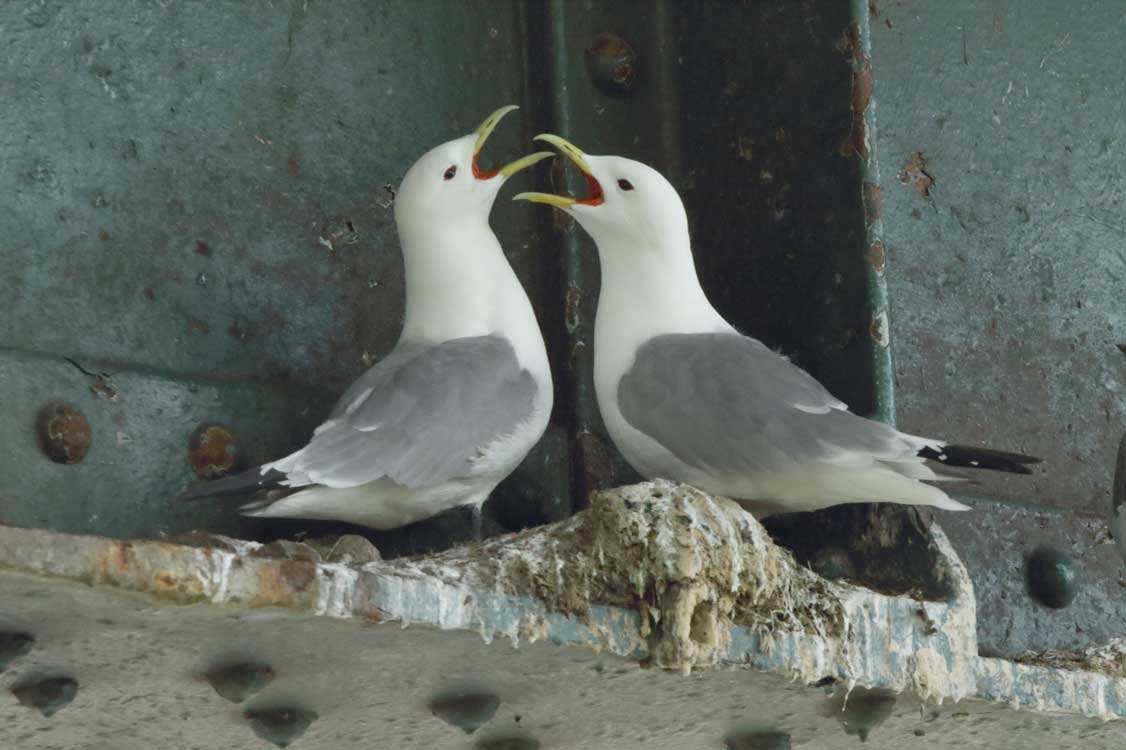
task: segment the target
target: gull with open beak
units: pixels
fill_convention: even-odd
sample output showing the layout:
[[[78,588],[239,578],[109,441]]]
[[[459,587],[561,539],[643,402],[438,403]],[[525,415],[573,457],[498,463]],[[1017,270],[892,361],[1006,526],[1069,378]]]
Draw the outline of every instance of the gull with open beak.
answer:
[[[502,117],[518,107],[506,106],[491,114],[475,132],[432,148],[412,165],[401,182],[393,209],[405,265],[406,308],[402,333],[393,350],[351,384],[306,446],[282,459],[190,489],[181,499],[259,492],[242,510],[253,516],[341,520],[382,530],[430,517],[456,505],[469,505],[477,511],[496,485],[515,469],[546,429],[553,397],[551,376],[542,336],[532,307],[488,222],[489,213],[501,186],[511,175],[553,154],[534,153],[488,173],[478,166],[480,151]]]
[[[691,251],[686,211],[674,187],[657,171],[637,161],[614,156],[589,156],[559,136],[542,134],[536,138],[556,146],[585,175],[589,194],[584,199],[543,193],[521,193],[514,198],[548,204],[568,212],[597,243],[602,277],[595,322],[594,367],[596,398],[610,437],[628,462],[643,476],[681,481],[736,500],[758,515],[809,510],[842,503],[880,501],[965,510],[965,506],[927,482],[961,479],[943,470],[943,464],[1026,473],[1033,457],[965,446],[947,445],[944,441],[905,434],[890,426],[854,415],[813,377],[754,338],[739,334],[710,304],[699,284]]]

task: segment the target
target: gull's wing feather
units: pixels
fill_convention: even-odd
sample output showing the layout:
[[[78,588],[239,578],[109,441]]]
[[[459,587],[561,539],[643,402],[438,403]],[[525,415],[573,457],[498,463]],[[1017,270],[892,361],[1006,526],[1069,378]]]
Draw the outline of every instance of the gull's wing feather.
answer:
[[[872,466],[878,461],[923,463],[915,457],[920,447],[942,443],[906,435],[885,424],[854,416],[813,377],[755,339],[732,333],[710,334],[664,334],[649,340],[639,348],[633,365],[621,379],[617,393],[621,412],[628,423],[666,448],[683,463],[708,471],[730,474],[794,472],[816,464],[853,468]]]
[[[334,487],[352,487],[386,476],[405,486],[416,487],[472,475],[472,463],[493,442],[512,433],[533,414],[537,383],[529,372],[521,368],[511,343],[503,337],[490,335],[457,339],[434,345],[404,342],[358,379],[339,401],[332,414],[305,448],[267,467],[286,472],[288,486],[318,484]]]

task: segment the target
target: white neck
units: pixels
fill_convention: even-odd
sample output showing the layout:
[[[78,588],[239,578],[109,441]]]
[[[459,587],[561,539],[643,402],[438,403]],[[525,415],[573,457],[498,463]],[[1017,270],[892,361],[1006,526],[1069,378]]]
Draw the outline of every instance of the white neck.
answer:
[[[402,339],[438,342],[458,338],[491,334],[503,334],[511,339],[524,366],[546,365],[541,335],[527,295],[512,269],[487,221],[471,219],[457,224],[399,226],[405,267],[406,303]]]
[[[642,249],[615,243],[600,243],[599,252],[602,276],[595,328],[595,361],[598,368],[600,356],[607,353],[627,354],[630,362],[637,347],[650,338],[659,334],[728,331],[734,330],[714,309],[700,286],[685,231],[684,236],[671,236],[658,241],[661,245]]]

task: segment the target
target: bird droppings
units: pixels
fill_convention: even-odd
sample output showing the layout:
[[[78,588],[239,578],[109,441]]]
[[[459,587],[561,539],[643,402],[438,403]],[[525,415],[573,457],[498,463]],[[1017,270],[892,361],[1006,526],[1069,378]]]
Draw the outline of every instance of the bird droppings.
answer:
[[[1074,599],[1078,592],[1080,573],[1078,562],[1065,552],[1051,547],[1038,547],[1027,557],[1025,568],[1026,584],[1029,595],[1040,604],[1053,609],[1061,609],[1067,607]]]
[[[257,736],[280,747],[286,747],[301,736],[318,717],[317,713],[311,710],[300,708],[271,708],[245,711],[244,716]]]
[[[200,426],[190,435],[188,456],[193,472],[198,476],[205,479],[212,479],[228,475],[238,462],[238,450],[236,438],[232,431],[224,425],[211,423]]]
[[[52,462],[63,464],[73,464],[81,461],[88,451],[92,437],[92,430],[85,416],[76,408],[62,402],[55,401],[47,404],[40,410],[37,420],[37,432],[41,449]]]
[[[250,663],[240,663],[214,669],[206,673],[204,677],[218,695],[233,703],[240,703],[261,690],[275,678],[275,671],[267,666]]]
[[[78,684],[74,679],[67,677],[53,677],[17,683],[10,689],[12,693],[22,705],[38,709],[44,717],[50,717],[73,701],[77,694]]]
[[[0,632],[0,672],[4,671],[11,663],[30,652],[34,644],[35,638],[26,632]]]
[[[541,746],[540,742],[530,735],[522,733],[514,733],[479,739],[474,746],[475,750],[538,750]]]
[[[927,170],[927,161],[921,152],[915,151],[910,154],[903,169],[897,177],[902,184],[910,186],[918,192],[920,196],[929,197],[931,187],[935,184],[934,178]]]
[[[1116,678],[1126,678],[1126,638],[1115,638],[1107,643],[1089,647],[1080,651],[1026,651],[1013,657],[1014,661],[1024,664],[1074,671],[1089,671]]]
[[[582,298],[582,291],[573,280],[568,285],[565,295],[565,303],[564,320],[566,329],[569,333],[573,333],[578,328],[580,321],[580,309]]]
[[[638,612],[651,665],[684,672],[715,666],[729,647],[733,625],[745,626],[767,643],[784,631],[805,631],[827,639],[841,636],[845,614],[835,586],[795,563],[789,552],[773,544],[763,528],[734,502],[709,496],[688,486],[662,480],[595,494],[587,511],[557,525],[487,542],[475,548],[459,548],[412,563],[418,571],[444,578],[450,576],[479,588],[537,597],[551,610],[586,618],[594,605],[609,605]]]
[[[492,719],[500,705],[500,698],[490,691],[471,683],[461,683],[447,687],[433,696],[427,706],[433,715],[445,722],[462,730],[467,734],[473,734]]]
[[[744,729],[731,732],[724,739],[726,750],[790,750],[792,746],[790,735],[784,732],[756,729]]]
[[[846,734],[857,736],[861,742],[866,742],[871,731],[890,717],[894,710],[897,698],[894,692],[881,689],[870,689],[860,686],[849,688],[837,687],[828,703],[828,712],[840,722]]]

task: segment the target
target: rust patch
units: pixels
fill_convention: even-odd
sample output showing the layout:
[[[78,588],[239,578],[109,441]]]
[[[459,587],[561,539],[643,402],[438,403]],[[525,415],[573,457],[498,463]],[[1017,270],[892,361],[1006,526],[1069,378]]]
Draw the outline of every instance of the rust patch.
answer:
[[[99,239],[102,241],[108,241],[109,239],[109,235],[107,231],[103,230],[99,232]]]
[[[154,576],[153,581],[159,586],[172,589],[176,587],[176,580],[169,571],[158,571]]]
[[[300,166],[297,160],[292,158],[287,161],[287,170],[290,175],[295,177],[300,175],[301,171]]]
[[[116,389],[110,384],[106,376],[102,374],[97,374],[89,389],[96,395],[107,398],[111,400],[115,400],[117,395]]]
[[[863,159],[867,157],[868,152],[866,140],[866,132],[865,113],[870,103],[873,89],[872,69],[870,60],[865,60],[864,66],[859,70],[854,72],[852,77],[851,120],[850,132],[841,145],[839,151],[841,156],[851,156],[858,153]]]
[[[306,560],[283,560],[280,565],[281,576],[294,592],[303,592],[312,585],[316,577],[316,564]]]
[[[75,408],[65,403],[56,401],[47,404],[38,412],[37,429],[40,446],[49,459],[56,463],[71,464],[79,462],[87,453],[92,437],[92,433],[89,423],[83,414]]]
[[[581,430],[577,437],[582,498],[586,501],[590,493],[604,489],[612,482],[613,472],[609,452],[605,444],[599,436],[587,430]]]
[[[886,259],[884,247],[882,242],[877,240],[873,242],[866,257],[870,266],[878,275],[884,273]]]
[[[227,475],[235,466],[238,456],[236,438],[230,429],[220,424],[205,424],[193,431],[189,443],[188,459],[194,473],[201,478],[210,479]]]
[[[233,322],[228,328],[227,331],[230,336],[239,340],[244,341],[252,335],[250,331],[240,326],[237,322]]]
[[[210,326],[204,321],[194,318],[190,318],[188,322],[188,333],[191,334],[197,333],[204,334],[208,334],[210,331]]]
[[[211,257],[213,254],[213,250],[208,244],[202,241],[197,241],[195,248],[195,252],[200,255],[206,257]]]
[[[922,197],[929,197],[929,190],[935,183],[933,176],[928,172],[926,160],[921,151],[915,151],[910,154],[904,168],[899,174],[899,180],[902,184],[912,186]]]
[[[842,54],[846,54],[852,65],[853,70],[851,82],[851,120],[849,132],[839,147],[839,155],[846,157],[858,154],[863,158],[867,158],[866,127],[864,116],[872,98],[873,88],[873,78],[871,60],[864,52],[861,42],[859,26],[853,21],[846,29],[842,38],[836,46]]]
[[[835,46],[838,51],[849,56],[855,62],[860,64],[863,60],[863,55],[861,43],[859,26],[857,22],[853,21],[846,28],[841,38]]]
[[[144,290],[144,294],[147,299],[151,301],[155,301],[156,297],[154,289],[152,287],[148,287]]]
[[[879,12],[875,0],[868,0],[868,5],[869,13],[872,18],[879,19]]]
[[[865,182],[863,186],[863,195],[864,199],[865,213],[868,224],[872,224],[882,218],[882,192],[879,185],[871,182]]]
[[[569,284],[565,293],[565,308],[564,315],[565,327],[569,333],[573,333],[579,325],[580,320],[579,309],[582,298],[582,291],[573,280]]]

